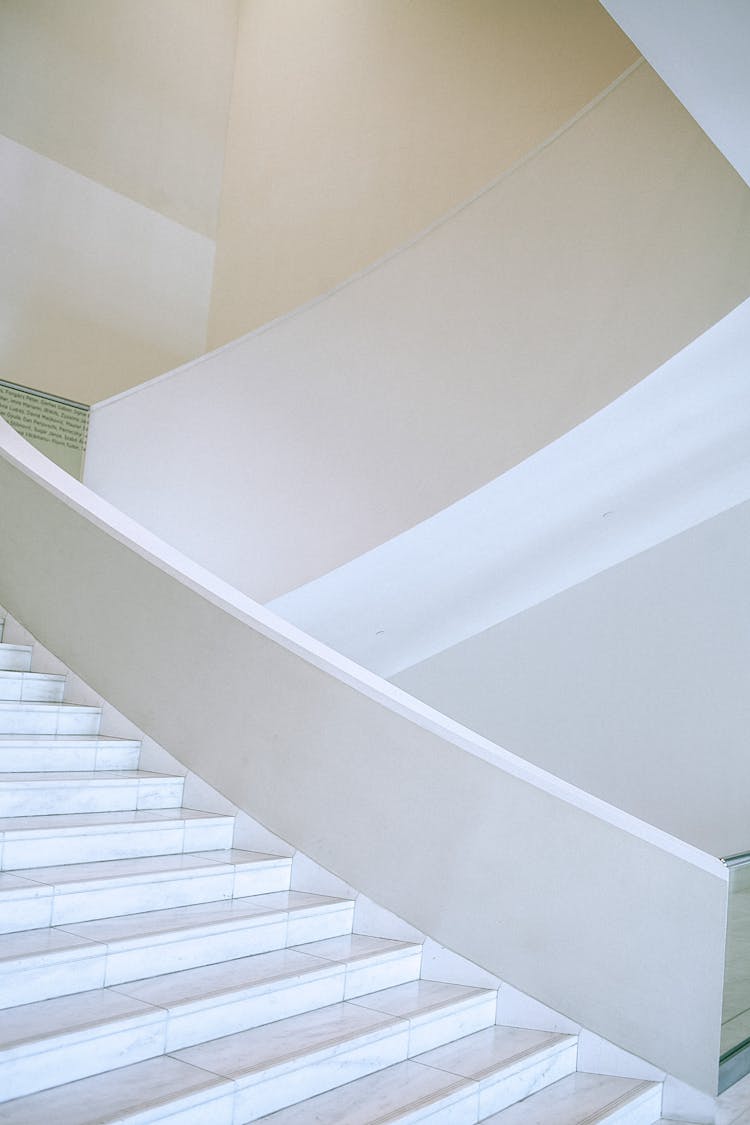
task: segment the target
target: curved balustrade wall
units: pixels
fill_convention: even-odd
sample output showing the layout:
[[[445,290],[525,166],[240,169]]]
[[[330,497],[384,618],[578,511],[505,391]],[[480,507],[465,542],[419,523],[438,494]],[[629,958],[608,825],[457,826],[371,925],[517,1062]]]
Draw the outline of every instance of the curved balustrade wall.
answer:
[[[267,601],[369,550],[497,477],[616,398],[744,299],[750,289],[750,193],[650,68],[641,64],[547,145],[471,203],[402,251],[326,298],[188,367],[92,409],[86,482],[184,552],[257,599]]]
[[[718,861],[563,783],[466,730],[307,637],[174,551],[60,471],[0,421],[0,486],[4,500],[4,526],[0,544],[0,602],[91,686],[189,767],[276,833],[418,928],[548,1005],[705,1092],[716,1091],[727,892],[726,870]]]

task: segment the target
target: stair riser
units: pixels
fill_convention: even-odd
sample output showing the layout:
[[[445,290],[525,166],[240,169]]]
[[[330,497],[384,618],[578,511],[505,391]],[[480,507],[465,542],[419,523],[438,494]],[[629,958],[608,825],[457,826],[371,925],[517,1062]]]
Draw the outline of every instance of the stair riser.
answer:
[[[279,949],[300,943],[289,939],[305,926],[309,941],[320,940],[321,936],[342,936],[351,932],[353,910],[339,911],[332,917],[314,916],[304,920],[296,918],[294,929],[283,915],[264,921],[245,921],[220,931],[189,932],[172,935],[159,944],[144,939],[141,943],[120,950],[112,943],[108,956],[105,980],[107,987],[181,970]]]
[[[137,768],[139,755],[138,748],[103,748],[97,752],[95,748],[83,747],[55,747],[51,750],[26,747],[12,748],[14,747],[0,747],[0,773],[24,772],[29,773],[106,770],[133,770]]]
[[[29,888],[27,897],[22,898],[20,892],[13,895],[0,895],[0,933],[30,930],[49,925],[57,926],[159,909],[222,901],[234,897],[244,897],[287,890],[289,886],[290,866],[272,867],[249,872],[220,869],[217,864],[217,869],[206,868],[162,880],[155,879],[103,887],[94,883],[68,886]]]
[[[127,994],[126,982],[139,981],[166,973],[207,965],[284,947],[286,943],[286,919],[265,926],[239,925],[231,929],[178,934],[171,940],[144,941],[136,948],[117,950],[116,944],[92,943],[76,952],[57,952],[0,961],[0,1009],[77,993],[97,988],[121,985]],[[226,1020],[220,1009],[213,1017],[210,1004],[203,1007],[197,1017],[184,1010],[180,1018],[197,1028],[198,1038],[190,1038],[191,1043],[214,1037],[205,1030],[216,1020],[219,1026]],[[342,1001],[345,987],[345,966],[330,965],[321,971],[332,980],[329,990],[334,998],[314,1003],[313,1007]],[[237,1003],[248,1012],[255,1006],[261,1012],[272,1012],[284,1004],[284,992],[271,993],[268,1004],[254,995]],[[373,972],[378,988],[385,988],[396,982],[399,966],[384,966],[378,975]],[[342,915],[340,924],[344,933],[350,932],[351,920]],[[216,1030],[215,1036],[224,1035],[240,1028],[227,1025],[224,1030]],[[269,1014],[267,1019],[259,1018],[260,1023],[283,1017]],[[310,919],[311,932],[315,931],[316,919]],[[303,1006],[297,1011],[308,1011],[311,1007]],[[244,1027],[258,1025],[253,1021]]]
[[[479,1082],[479,1120],[508,1107],[553,1083],[575,1072],[577,1059],[577,1043],[574,1042],[540,1060],[530,1061],[528,1065],[519,1068],[509,1075],[494,1075]]]
[[[0,709],[0,734],[35,735],[94,735],[99,733],[100,714],[80,713],[72,714],[52,708],[48,710],[34,709],[10,709]]]
[[[185,827],[180,824],[170,828],[156,822],[152,825],[144,826],[127,825],[120,831],[76,834],[71,830],[61,830],[55,835],[30,832],[18,833],[7,831],[0,846],[0,870],[11,871],[36,867],[107,860],[231,848],[233,826],[231,821],[227,824],[191,822]]]
[[[473,999],[454,1006],[443,1014],[430,1014],[416,1018],[411,1021],[409,1041],[409,1054],[410,1058],[457,1039],[494,1025],[496,1016],[497,995],[493,993],[478,1000]]]
[[[23,646],[4,645],[0,644],[0,671],[16,671],[25,672],[30,670],[31,664],[31,649]]]
[[[661,1117],[661,1087],[657,1088],[649,1092],[634,1105],[626,1106],[606,1116],[601,1118],[601,1125],[643,1125],[651,1125]]]
[[[0,817],[27,816],[87,812],[132,811],[138,809],[179,808],[182,802],[183,779],[176,779],[148,781],[122,780],[71,783],[51,782],[47,785],[36,783],[0,784]]]
[[[105,1027],[46,1039],[43,1043],[23,1044],[0,1055],[0,1089],[7,1100],[150,1058],[163,1053],[166,1029],[166,1014],[162,1011],[155,1010],[135,1019],[113,1021]]]
[[[385,962],[373,965],[365,964],[356,964],[350,968],[347,974],[344,1000],[350,1000],[396,985],[419,979],[421,968],[421,948]],[[388,984],[380,983],[387,978]]]
[[[168,1045],[170,1012],[159,1007],[137,1017],[117,1018],[95,1027],[52,1037],[47,1041],[21,1045],[0,1054],[0,1086],[7,1100],[177,1049]],[[247,1122],[408,1058],[409,1022],[401,1019],[375,1033],[366,1033],[330,1047],[322,1047],[237,1079],[236,1121]],[[285,1016],[282,1005],[307,1011],[332,1002],[328,994],[343,993],[343,980],[330,988],[300,986],[279,999],[278,1011]],[[220,1028],[216,1025],[208,1027],[196,1017],[190,1030],[186,1017],[174,1035],[202,1044]],[[251,1027],[266,1023],[262,1009],[273,1015],[273,1005],[266,1001],[247,1007],[244,1017]],[[243,1023],[238,1011],[227,1011],[227,1022]]]
[[[62,702],[64,694],[65,684],[64,679],[31,675],[27,673],[4,670],[0,669],[0,701],[7,702],[13,701],[20,702]]]
[[[266,1115],[333,1088],[404,1060],[406,1056],[408,1041],[408,1026],[404,1024],[388,1029],[376,1037],[370,1036],[354,1039],[348,1043],[256,1074],[238,1078],[235,1106],[235,1121],[245,1123],[253,1122]]]

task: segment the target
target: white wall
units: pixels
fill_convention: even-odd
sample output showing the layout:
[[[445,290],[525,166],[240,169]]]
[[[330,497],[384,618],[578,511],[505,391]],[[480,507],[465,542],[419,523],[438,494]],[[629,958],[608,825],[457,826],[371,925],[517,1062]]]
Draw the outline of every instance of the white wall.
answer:
[[[0,137],[0,242],[3,264],[0,274],[0,371],[5,379],[28,386],[50,388],[64,396],[85,403],[108,387],[112,392],[178,364],[204,348],[215,244],[212,240],[7,138]]]
[[[420,524],[320,578],[272,601],[269,608],[380,675],[392,676],[750,497],[750,380],[747,375],[747,357],[750,352],[750,299],[610,405],[491,483]]]
[[[539,766],[719,857],[750,850],[749,790],[747,736],[750,725],[750,598],[750,502],[743,503],[396,676],[399,686]]]
[[[708,856],[550,776],[453,723],[308,638],[159,541],[51,464],[0,421],[0,479],[10,535],[0,536],[0,602],[48,648],[165,749],[279,836],[418,929],[557,1011],[707,1093],[716,1091],[727,892],[726,867]],[[50,543],[55,545],[55,568],[50,568]]]
[[[748,64],[748,44],[750,40],[750,6],[743,0],[659,0],[600,0],[605,7],[745,180],[750,184],[750,68]]]
[[[86,479],[95,489],[200,562],[260,600],[268,600],[330,570],[408,528],[501,474],[617,397],[744,299],[750,288],[750,192],[650,69],[642,65],[534,157],[404,251],[314,305],[160,381],[96,406],[92,414]]]
[[[0,377],[87,403],[158,375],[205,351],[217,219],[236,36],[236,0],[5,0],[0,6],[0,157],[3,169],[0,191],[1,304]]]

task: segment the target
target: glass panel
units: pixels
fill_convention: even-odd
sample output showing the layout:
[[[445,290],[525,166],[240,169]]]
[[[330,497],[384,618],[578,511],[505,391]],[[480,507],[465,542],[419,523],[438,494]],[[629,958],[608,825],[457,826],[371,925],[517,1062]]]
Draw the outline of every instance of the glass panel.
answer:
[[[722,1070],[726,1071],[728,1062],[733,1061],[731,1082],[750,1071],[750,1049],[743,1049],[750,1046],[750,855],[746,854],[726,860],[729,870],[728,920],[722,1017],[721,1056]]]
[[[85,449],[88,430],[89,406],[5,381],[0,379],[0,415],[28,441],[53,461],[78,479],[82,478]]]

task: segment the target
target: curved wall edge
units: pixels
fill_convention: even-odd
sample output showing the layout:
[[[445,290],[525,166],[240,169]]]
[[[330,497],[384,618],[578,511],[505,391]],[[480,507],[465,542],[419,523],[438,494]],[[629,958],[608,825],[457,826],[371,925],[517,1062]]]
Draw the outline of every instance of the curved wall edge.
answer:
[[[493,482],[398,537],[326,575],[271,602],[269,608],[382,676],[394,675],[750,498],[750,386],[745,361],[750,349],[750,299],[619,399]]]
[[[611,402],[747,297],[750,286],[750,194],[653,71],[641,64],[529,161],[402,252],[316,303],[167,378],[93,410],[85,479],[92,487],[171,543],[258,600],[269,601],[382,543],[492,480]]]
[[[562,784],[441,716],[299,633],[163,544],[62,473],[2,423],[0,472],[8,528],[0,543],[0,601],[52,651],[174,756],[283,838],[420,929],[550,1006],[698,1088],[714,1093],[718,1053],[727,881],[723,864]],[[55,543],[55,571],[50,568],[50,543]]]

